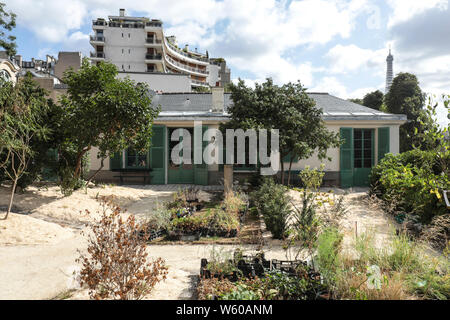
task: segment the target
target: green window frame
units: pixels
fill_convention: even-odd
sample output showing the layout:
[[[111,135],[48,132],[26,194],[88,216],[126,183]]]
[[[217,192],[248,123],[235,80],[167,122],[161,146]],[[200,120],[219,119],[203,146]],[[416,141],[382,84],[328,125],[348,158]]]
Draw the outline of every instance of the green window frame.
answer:
[[[148,152],[142,153],[141,154],[133,149],[128,147],[125,151],[125,168],[130,169],[145,169],[149,167],[149,165]]]
[[[375,163],[374,142],[374,129],[367,129],[355,128],[353,133],[354,149],[354,154],[353,158],[354,164],[354,168],[372,168]]]

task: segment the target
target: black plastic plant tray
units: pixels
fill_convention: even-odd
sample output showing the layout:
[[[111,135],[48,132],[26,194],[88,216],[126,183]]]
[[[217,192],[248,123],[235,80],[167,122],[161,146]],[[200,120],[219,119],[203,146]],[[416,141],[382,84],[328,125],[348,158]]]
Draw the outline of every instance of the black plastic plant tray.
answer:
[[[287,260],[282,260],[272,259],[271,262],[271,269],[274,270],[272,269],[288,272],[295,272],[295,271],[300,265],[307,266],[307,263],[303,261],[299,260],[291,260],[293,261]]]
[[[164,229],[159,229],[161,230],[147,230],[147,232],[143,231],[139,231],[139,237],[144,238],[148,241],[152,241],[156,239],[160,238],[166,235],[167,233],[168,232]]]
[[[244,276],[249,277],[254,277],[256,276],[261,277],[265,274],[265,270],[262,264],[258,262],[247,262],[244,260],[239,260],[237,264],[238,269],[241,271]]]

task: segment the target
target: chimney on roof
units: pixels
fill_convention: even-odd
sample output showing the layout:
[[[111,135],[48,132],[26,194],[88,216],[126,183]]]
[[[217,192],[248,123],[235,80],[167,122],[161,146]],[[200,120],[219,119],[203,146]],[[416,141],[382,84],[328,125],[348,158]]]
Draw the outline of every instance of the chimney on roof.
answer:
[[[124,17],[125,15],[125,9],[119,9],[119,15],[120,17]]]
[[[217,86],[211,88],[212,96],[212,112],[215,113],[224,113],[224,88],[219,86]]]
[[[22,65],[22,56],[18,54],[14,57],[14,59],[16,62],[16,63],[20,68]]]

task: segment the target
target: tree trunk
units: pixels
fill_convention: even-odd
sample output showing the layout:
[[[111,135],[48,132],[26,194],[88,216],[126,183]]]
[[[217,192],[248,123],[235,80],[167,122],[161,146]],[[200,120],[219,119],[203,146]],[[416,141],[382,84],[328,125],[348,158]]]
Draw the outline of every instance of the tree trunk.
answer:
[[[11,192],[10,201],[8,207],[7,212],[3,220],[6,220],[8,218],[9,214],[11,211],[14,197],[15,191],[17,184],[18,179],[16,178],[15,177],[13,184]]]
[[[74,173],[74,178],[80,178],[81,174],[81,170],[82,160],[83,156],[89,151],[91,147],[87,147],[89,148],[83,150],[78,154],[77,159],[76,165]]]
[[[293,161],[293,157],[291,157],[288,171],[288,183],[287,181],[288,186],[290,185],[291,169]]]
[[[89,184],[99,172],[103,169],[104,165],[104,162],[105,158],[102,158],[101,161],[101,165],[99,169],[89,178],[86,185],[90,185]]]
[[[284,184],[284,163],[282,159],[281,160],[281,184],[285,185]]]

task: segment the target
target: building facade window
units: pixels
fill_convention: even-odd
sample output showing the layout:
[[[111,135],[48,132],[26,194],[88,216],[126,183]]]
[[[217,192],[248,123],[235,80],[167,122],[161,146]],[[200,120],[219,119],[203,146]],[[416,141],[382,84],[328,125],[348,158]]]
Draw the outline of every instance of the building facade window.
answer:
[[[126,168],[147,168],[148,161],[147,156],[147,154],[143,154],[139,153],[131,148],[126,149]]]

